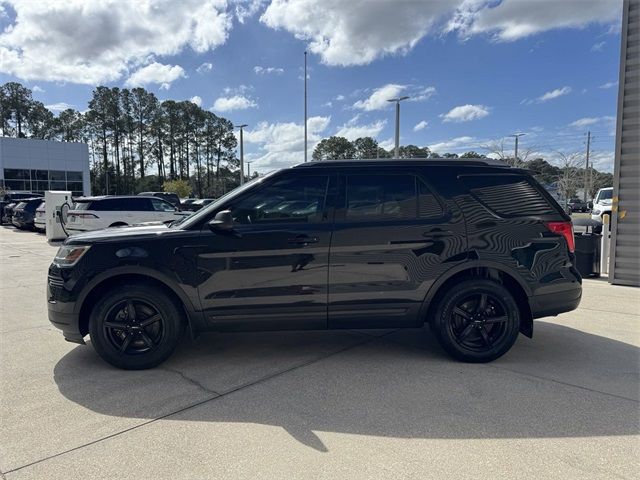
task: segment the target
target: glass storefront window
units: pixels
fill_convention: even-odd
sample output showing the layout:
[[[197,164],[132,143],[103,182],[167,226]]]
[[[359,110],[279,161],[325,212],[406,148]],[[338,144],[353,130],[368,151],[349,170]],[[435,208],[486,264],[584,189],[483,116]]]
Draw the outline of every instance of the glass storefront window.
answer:
[[[5,179],[10,180],[29,180],[30,176],[30,171],[23,169],[10,169],[4,168],[4,175]]]
[[[60,181],[64,182],[66,180],[65,171],[49,171],[49,180],[52,181]]]
[[[82,182],[83,180],[83,174],[82,172],[72,171],[67,171],[67,181],[70,182]]]

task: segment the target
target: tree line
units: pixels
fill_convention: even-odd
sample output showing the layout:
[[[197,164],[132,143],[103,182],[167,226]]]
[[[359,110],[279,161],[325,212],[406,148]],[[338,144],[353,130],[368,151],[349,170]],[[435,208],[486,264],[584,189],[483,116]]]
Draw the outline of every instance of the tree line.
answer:
[[[575,152],[569,153],[558,152],[559,162],[558,166],[551,164],[543,158],[535,155],[535,149],[522,150],[517,159],[507,153],[503,140],[499,140],[482,147],[494,158],[499,159],[510,165],[525,168],[534,172],[536,178],[544,185],[556,187],[564,199],[575,197],[578,190],[583,188],[585,184],[584,178],[590,178],[587,189],[587,198],[593,198],[598,189],[613,186],[613,175],[590,168],[589,176],[585,177],[585,172],[583,154]],[[312,155],[313,160],[344,159],[360,159],[393,158],[395,153],[394,149],[387,150],[381,147],[376,140],[370,137],[364,137],[351,141],[343,137],[333,136],[321,140],[316,146]],[[487,155],[474,151],[470,151],[460,154],[446,152],[442,153],[432,151],[427,147],[421,147],[414,145],[399,146],[399,158],[439,158],[452,159],[459,158],[478,159],[487,158]]]
[[[191,101],[158,100],[155,95],[143,88],[124,89],[99,86],[94,89],[86,110],[82,112],[69,107],[56,115],[33,97],[31,90],[16,82],[8,82],[0,87],[0,133],[4,136],[88,143],[92,157],[91,168],[92,192],[107,194],[124,194],[150,190],[160,190],[163,183],[170,180],[184,180],[191,183],[193,190],[200,196],[215,196],[236,185],[239,181],[235,151],[237,145],[232,122],[200,107]]]

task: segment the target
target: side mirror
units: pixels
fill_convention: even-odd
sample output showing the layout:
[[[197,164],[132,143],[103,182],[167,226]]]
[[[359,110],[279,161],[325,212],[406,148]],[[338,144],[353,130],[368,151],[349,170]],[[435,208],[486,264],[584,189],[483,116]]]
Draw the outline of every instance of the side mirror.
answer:
[[[209,227],[212,231],[228,231],[233,230],[233,218],[230,210],[226,210],[218,212],[215,216],[214,219],[207,223]]]

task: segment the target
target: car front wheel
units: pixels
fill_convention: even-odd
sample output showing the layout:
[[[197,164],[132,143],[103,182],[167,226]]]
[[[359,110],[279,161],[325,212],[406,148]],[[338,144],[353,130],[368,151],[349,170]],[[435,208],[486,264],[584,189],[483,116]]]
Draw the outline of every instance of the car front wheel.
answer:
[[[178,304],[161,289],[146,285],[128,284],[111,289],[97,302],[91,313],[89,327],[91,341],[98,354],[111,365],[124,369],[145,369],[157,366],[170,356],[178,343],[183,323],[183,314]]]
[[[520,315],[518,306],[512,295],[504,286],[489,280],[478,279],[461,282],[447,292],[440,298],[435,315],[431,320],[430,325],[441,346],[452,356],[461,361],[477,363],[492,361],[502,356],[512,347],[519,333]]]

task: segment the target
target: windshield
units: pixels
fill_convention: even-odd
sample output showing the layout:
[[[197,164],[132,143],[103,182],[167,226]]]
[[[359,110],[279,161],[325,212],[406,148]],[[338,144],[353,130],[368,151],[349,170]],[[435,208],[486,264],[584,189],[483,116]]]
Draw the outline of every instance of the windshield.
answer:
[[[181,220],[171,224],[170,229],[178,226],[182,229],[187,229],[196,224],[204,218],[217,209],[224,203],[230,199],[240,194],[265,180],[277,172],[275,171],[267,174],[261,177],[256,177],[243,185],[234,189],[217,199],[213,202]]]
[[[613,189],[607,189],[605,190],[601,190],[598,195],[597,202],[599,202],[605,200],[611,200],[612,198]]]

